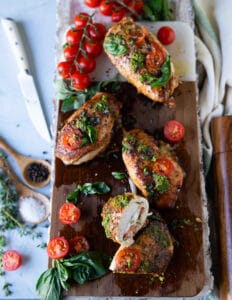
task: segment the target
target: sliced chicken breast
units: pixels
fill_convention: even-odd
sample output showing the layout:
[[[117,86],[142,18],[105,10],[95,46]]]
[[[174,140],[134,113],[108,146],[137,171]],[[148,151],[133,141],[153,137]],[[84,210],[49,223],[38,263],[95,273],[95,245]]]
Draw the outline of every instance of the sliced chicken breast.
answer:
[[[165,149],[158,147],[153,137],[147,134],[143,131],[139,129],[133,129],[126,134],[123,140],[123,152],[122,157],[131,179],[140,191],[142,192],[143,196],[148,198],[151,204],[161,209],[164,208],[171,208],[175,207],[177,197],[183,183],[184,173],[181,167],[171,154]]]
[[[55,155],[63,161],[63,163],[67,165],[74,164],[78,165],[93,159],[100,153],[104,151],[110,142],[115,122],[120,113],[121,104],[117,101],[113,95],[106,93],[97,93],[92,99],[88,101],[80,108],[76,111],[66,120],[65,124],[58,134]]]
[[[175,105],[174,99],[172,96],[175,89],[178,85],[178,80],[175,75],[175,71],[169,53],[159,41],[153,33],[147,31],[146,27],[137,25],[131,17],[126,17],[108,30],[104,42],[104,50],[113,64],[118,70],[130,83],[136,87],[138,92],[143,94],[155,102],[161,102],[171,107]]]
[[[102,211],[102,224],[105,230],[106,236],[116,242],[122,245],[127,246],[131,245],[134,241],[134,237],[137,232],[144,226],[148,214],[149,206],[147,199],[132,193],[124,193],[126,194],[116,196],[109,199],[104,205]]]

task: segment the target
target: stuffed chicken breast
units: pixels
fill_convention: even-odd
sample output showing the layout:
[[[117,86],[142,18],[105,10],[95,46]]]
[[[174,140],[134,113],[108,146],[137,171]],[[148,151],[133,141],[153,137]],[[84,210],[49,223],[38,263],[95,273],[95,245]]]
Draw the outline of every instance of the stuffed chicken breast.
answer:
[[[171,235],[166,225],[159,215],[156,212],[155,219],[149,220],[148,225],[139,232],[135,239],[134,243],[128,247],[121,246],[116,253],[114,257],[110,266],[110,270],[116,273],[123,273],[146,274],[153,274],[157,275],[161,274],[165,272],[172,258],[174,250],[173,240]]]
[[[93,159],[100,153],[104,151],[110,142],[115,122],[120,113],[121,104],[116,101],[115,97],[107,93],[97,93],[92,99],[88,101],[68,118],[63,127],[58,134],[55,155],[59,158],[67,165],[72,164],[78,165]]]
[[[143,131],[139,129],[133,129],[126,134],[123,140],[123,152],[122,157],[131,179],[144,196],[148,198],[150,202],[158,208],[171,208],[175,207],[177,197],[183,183],[184,176],[184,172],[171,153],[166,150],[168,149],[159,148],[156,143],[153,137],[147,134]]]
[[[122,245],[127,246],[131,245],[134,241],[134,237],[137,232],[144,226],[148,214],[149,206],[147,199],[132,193],[124,193],[126,194],[116,196],[109,199],[104,205],[102,211],[102,224],[105,230],[106,236],[116,242]]]
[[[136,87],[138,92],[143,94],[155,102],[162,102],[170,106],[174,105],[174,100],[172,96],[175,89],[178,85],[178,81],[175,76],[174,67],[171,61],[171,58],[168,52],[158,40],[155,35],[147,31],[146,27],[137,25],[131,17],[126,17],[108,30],[104,42],[104,50],[113,64],[118,70],[130,83]]]

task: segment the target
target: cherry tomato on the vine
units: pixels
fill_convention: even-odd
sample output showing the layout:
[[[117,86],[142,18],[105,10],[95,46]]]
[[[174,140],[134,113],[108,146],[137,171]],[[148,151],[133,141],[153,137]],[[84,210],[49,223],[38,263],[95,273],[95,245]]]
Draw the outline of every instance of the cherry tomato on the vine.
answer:
[[[167,140],[171,142],[178,142],[183,139],[185,133],[185,129],[183,124],[176,120],[171,120],[167,122],[164,127],[164,135]]]
[[[99,41],[103,40],[106,32],[106,30],[105,26],[101,23],[94,23],[90,25],[89,24],[88,30],[88,34],[92,41]]]
[[[164,26],[160,28],[157,33],[157,36],[160,42],[164,45],[168,45],[174,42],[175,38],[175,33],[174,29],[168,26]]]
[[[100,3],[99,9],[102,14],[106,16],[111,16],[114,10],[115,4],[114,2],[110,2],[107,0],[102,0]]]
[[[101,1],[102,0],[86,0],[84,1],[87,6],[93,8],[98,7],[96,6],[100,6],[99,5]]]
[[[135,0],[133,4],[133,9],[139,14],[143,11],[144,3],[142,0]]]
[[[74,21],[76,29],[81,30],[79,29],[84,29],[87,23],[90,19],[90,18],[89,14],[85,13],[86,12],[82,12],[78,14],[74,17]]]
[[[68,45],[65,45],[63,52],[63,54],[65,58],[67,61],[71,61],[74,60],[75,57],[77,53],[78,47],[77,45],[72,45],[66,44]]]
[[[77,72],[73,74],[71,78],[71,83],[73,88],[77,90],[83,90],[87,88],[90,84],[90,79],[88,74],[80,73],[81,72]]]
[[[72,45],[77,44],[79,43],[81,39],[83,34],[83,30],[76,30],[72,28],[70,29],[66,32],[66,40],[68,44]]]
[[[96,67],[96,63],[94,59],[95,58],[88,57],[90,58],[87,58],[83,56],[79,56],[77,60],[77,63],[79,72],[84,73],[89,73],[93,71]]]
[[[60,221],[65,224],[74,224],[78,222],[80,218],[81,213],[79,208],[76,206],[71,202],[66,202],[60,207],[58,215]]]
[[[50,258],[55,259],[59,259],[64,257],[68,254],[69,250],[69,244],[67,240],[63,237],[56,237],[52,239],[51,239],[48,244],[47,247],[47,253]]]
[[[8,250],[4,252],[2,256],[2,264],[3,268],[7,271],[13,271],[17,269],[21,266],[22,262],[22,258],[19,252],[15,250]]]
[[[81,235],[77,235],[70,239],[69,241],[70,249],[70,253],[74,255],[78,253],[84,252],[85,251],[89,251],[90,247],[88,240],[83,236]]]
[[[75,68],[72,63],[73,62],[68,61],[64,61],[59,63],[58,62],[57,68],[58,72],[62,78],[66,79],[70,78],[72,74],[75,70]]]
[[[84,43],[84,49],[86,52],[86,53],[88,56],[93,58],[99,56],[101,54],[103,47],[102,48],[102,43],[96,42],[91,42],[87,40]]]
[[[117,10],[113,11],[112,15],[111,16],[112,22],[118,22],[127,14],[127,10],[123,7],[118,8]]]

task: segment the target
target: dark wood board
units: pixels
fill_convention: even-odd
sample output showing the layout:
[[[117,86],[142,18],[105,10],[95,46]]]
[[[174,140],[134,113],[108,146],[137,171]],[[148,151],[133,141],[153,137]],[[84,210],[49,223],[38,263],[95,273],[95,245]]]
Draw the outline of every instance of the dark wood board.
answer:
[[[143,129],[157,138],[162,138],[162,128],[169,119],[177,119],[185,125],[186,133],[184,140],[175,146],[179,161],[186,174],[183,186],[178,198],[176,209],[160,212],[168,224],[175,241],[175,252],[172,260],[166,272],[163,283],[149,275],[115,275],[111,273],[100,279],[81,286],[73,286],[67,295],[86,296],[107,296],[180,297],[189,297],[197,295],[205,286],[206,276],[203,237],[204,239],[203,222],[203,201],[201,189],[200,162],[198,125],[195,82],[182,82],[176,91],[175,96],[177,104],[175,109],[171,109],[159,104],[154,105],[153,102],[141,95],[137,95],[136,90],[131,86],[125,83],[124,89],[117,96],[118,100],[123,102],[122,116],[123,124],[126,129],[139,128]],[[106,238],[101,222],[101,209],[103,204],[112,195],[120,194],[130,190],[128,180],[115,180],[111,174],[112,171],[125,171],[120,152],[120,135],[117,131],[111,145],[104,154],[90,162],[77,166],[66,166],[57,158],[54,163],[55,175],[52,196],[52,204],[50,238],[61,235],[70,238],[77,233],[82,233],[88,238],[92,250],[101,250],[113,255],[119,246]],[[58,219],[58,209],[65,200],[66,195],[76,187],[77,183],[81,184],[95,181],[105,181],[111,188],[111,192],[102,196],[90,196],[86,198],[82,207],[82,214],[81,219],[77,224],[70,226],[64,226]],[[191,221],[189,225],[173,227],[173,222],[181,221],[185,219]],[[61,128],[67,115],[60,112],[58,120],[58,129]]]

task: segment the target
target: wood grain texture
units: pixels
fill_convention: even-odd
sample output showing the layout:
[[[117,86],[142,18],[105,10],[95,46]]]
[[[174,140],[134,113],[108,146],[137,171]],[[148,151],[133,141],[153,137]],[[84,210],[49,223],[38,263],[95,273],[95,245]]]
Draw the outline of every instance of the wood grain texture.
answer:
[[[220,293],[220,299],[232,299],[232,178],[231,174],[232,164],[232,116],[224,116],[222,117],[214,118],[211,125],[214,150],[214,157],[213,161],[214,171],[215,193],[216,203],[216,210],[218,218],[220,246],[220,258],[221,262],[219,287]]]
[[[117,99],[123,103],[122,116],[122,122],[125,129],[140,128],[145,130],[157,138],[163,138],[162,129],[165,123],[171,119],[177,119],[185,125],[186,133],[184,140],[175,146],[180,164],[186,173],[184,184],[179,196],[175,209],[161,212],[169,227],[175,241],[175,253],[165,275],[165,279],[162,284],[157,277],[142,275],[138,276],[132,275],[115,275],[111,273],[100,279],[81,286],[74,285],[68,294],[80,296],[109,296],[180,297],[188,297],[197,295],[204,288],[206,277],[203,237],[203,202],[201,190],[200,172],[199,142],[195,82],[183,82],[176,91],[175,95],[177,104],[176,109],[171,109],[159,104],[154,105],[149,99],[137,94],[133,87],[124,82],[123,89],[117,94]],[[106,238],[101,223],[101,210],[104,203],[110,197],[130,190],[128,180],[115,180],[111,174],[112,171],[126,171],[121,158],[121,140],[122,136],[120,132],[115,132],[113,141],[105,154],[85,164],[78,166],[65,166],[59,159],[55,159],[55,180],[52,195],[52,208],[50,238],[60,235],[65,235],[68,239],[77,233],[83,234],[88,238],[92,250],[101,250],[113,255],[119,246]],[[80,222],[72,226],[65,226],[60,223],[57,217],[60,205],[64,202],[66,194],[73,190],[77,183],[93,182],[94,181],[105,181],[111,188],[111,192],[106,195],[86,197],[82,207],[82,216]],[[58,129],[62,126],[64,120],[68,115],[59,114]],[[189,220],[189,225],[183,225],[183,220]]]

